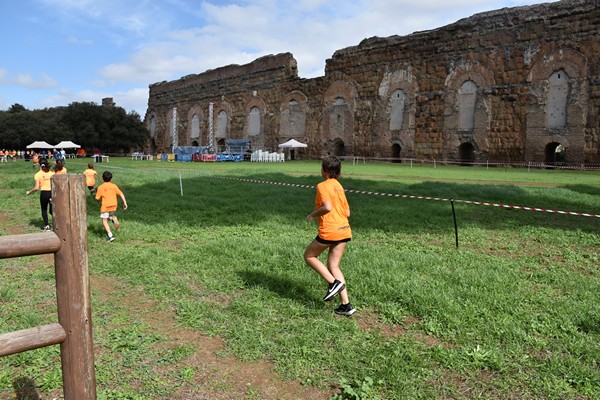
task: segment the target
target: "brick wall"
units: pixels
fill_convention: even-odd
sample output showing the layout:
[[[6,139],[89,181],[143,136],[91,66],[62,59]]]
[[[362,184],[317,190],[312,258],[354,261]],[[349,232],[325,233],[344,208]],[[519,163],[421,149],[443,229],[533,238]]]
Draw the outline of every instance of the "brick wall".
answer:
[[[296,157],[315,158],[324,154],[426,158],[483,161],[550,161],[555,147],[561,143],[566,149],[566,160],[574,162],[600,162],[600,80],[598,55],[600,51],[600,1],[569,0],[526,7],[509,8],[478,14],[441,28],[408,35],[366,39],[356,46],[338,50],[326,61],[325,76],[312,79],[298,78],[296,61],[290,53],[262,57],[249,64],[227,66],[177,80],[151,84],[146,120],[149,127],[152,118],[156,128],[150,147],[156,151],[167,151],[171,144],[172,107],[177,107],[178,145],[209,144],[208,103],[214,104],[213,127],[217,125],[217,115],[227,113],[225,136],[232,139],[248,138],[251,109],[257,107],[260,115],[259,127],[254,118],[252,130],[259,128],[258,134],[252,135],[253,147],[275,151],[278,144],[292,137],[309,144],[308,148],[296,151]],[[561,102],[551,99],[550,77],[557,72],[567,77],[563,126],[549,127],[547,112]],[[392,95],[400,90],[404,97],[401,127],[392,125]],[[473,105],[466,101],[465,82],[473,82],[476,88]],[[193,115],[200,119],[200,138],[190,137]],[[473,118],[466,126],[464,118]]]

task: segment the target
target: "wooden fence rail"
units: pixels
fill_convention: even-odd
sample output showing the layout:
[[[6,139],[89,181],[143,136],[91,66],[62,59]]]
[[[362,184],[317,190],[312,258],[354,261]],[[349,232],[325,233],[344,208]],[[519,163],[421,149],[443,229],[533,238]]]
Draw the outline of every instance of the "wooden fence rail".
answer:
[[[85,179],[83,175],[67,174],[69,175],[55,175],[52,179],[53,219],[53,232],[8,236],[0,237],[0,258],[5,258],[54,253],[57,299],[58,323],[46,325],[0,335],[0,356],[4,356],[51,345],[60,344],[64,400],[95,400],[96,396],[91,310],[87,246],[87,219]]]

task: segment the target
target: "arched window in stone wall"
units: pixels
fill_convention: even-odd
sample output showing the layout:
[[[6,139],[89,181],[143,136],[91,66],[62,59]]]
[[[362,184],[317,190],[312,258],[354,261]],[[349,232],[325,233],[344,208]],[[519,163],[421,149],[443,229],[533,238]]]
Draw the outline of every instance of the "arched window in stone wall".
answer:
[[[547,115],[546,121],[547,123],[547,128],[552,129],[563,128],[566,126],[567,118],[567,105],[569,85],[569,78],[566,72],[562,69],[553,73],[549,78],[548,82]]]
[[[306,116],[303,108],[299,101],[293,98],[288,103],[286,108],[283,109],[281,115],[281,122],[280,137],[301,137],[305,135],[306,120]]]
[[[406,99],[406,95],[403,90],[395,90],[390,99],[391,110],[390,113],[390,130],[401,130],[404,120],[405,107]]]
[[[444,113],[443,145],[439,155],[451,159],[460,159],[465,156],[461,152],[460,145],[466,143],[471,143],[473,147],[473,154],[474,160],[483,160],[500,155],[504,157],[512,157],[509,153],[512,149],[503,148],[504,142],[500,140],[492,140],[491,123],[494,103],[492,93],[496,84],[492,71],[483,64],[475,61],[464,60],[457,63],[455,68],[450,72],[446,79],[446,91]]]
[[[474,81],[468,80],[461,85],[459,96],[459,130],[464,131],[470,131],[474,129],[475,110],[477,86]]]
[[[348,107],[344,98],[340,97],[337,97],[333,104],[332,110],[329,116],[329,131],[330,135],[335,136],[342,136],[346,134],[352,132],[346,132],[348,128],[348,121],[346,121],[346,115],[348,111]]]
[[[536,161],[551,160],[546,146],[560,143],[565,149],[569,162],[583,162],[594,159],[595,148],[585,131],[589,124],[590,86],[591,66],[594,62],[587,59],[581,52],[568,48],[561,48],[549,53],[540,53],[536,55],[530,71],[527,77],[529,99],[525,124],[525,132],[524,159]]]
[[[196,139],[200,138],[200,118],[198,114],[194,114],[192,117],[191,126],[191,137],[192,139]]]
[[[218,113],[217,120],[217,125],[215,133],[215,138],[227,138],[227,137],[228,115],[226,111],[223,110]]]
[[[259,107],[252,107],[249,114],[249,118],[248,135],[251,136],[256,136],[260,134],[261,130],[261,115]]]

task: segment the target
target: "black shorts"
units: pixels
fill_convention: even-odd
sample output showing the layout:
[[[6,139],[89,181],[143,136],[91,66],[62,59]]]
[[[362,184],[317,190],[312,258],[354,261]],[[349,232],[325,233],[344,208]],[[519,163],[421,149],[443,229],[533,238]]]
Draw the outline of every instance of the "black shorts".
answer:
[[[330,240],[326,240],[321,238],[317,235],[315,238],[316,241],[322,244],[331,245],[348,242],[351,241],[351,238],[346,238],[339,240],[332,241]]]

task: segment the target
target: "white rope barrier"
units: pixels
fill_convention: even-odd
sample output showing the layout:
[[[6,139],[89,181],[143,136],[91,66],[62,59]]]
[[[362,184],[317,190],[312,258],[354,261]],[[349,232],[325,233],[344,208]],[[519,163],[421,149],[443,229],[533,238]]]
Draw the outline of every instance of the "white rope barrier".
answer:
[[[345,189],[346,192],[367,195],[401,198],[437,201],[452,201],[460,203],[510,209],[514,209],[554,214],[578,216],[596,218],[600,218],[600,214],[557,210],[535,207],[478,201],[445,198],[439,197],[422,196],[401,194],[386,193],[349,189]],[[266,184],[280,186],[305,188],[312,189],[317,187],[313,185],[293,184],[288,183],[242,178],[212,175],[191,174],[189,175],[231,180],[243,182]]]

